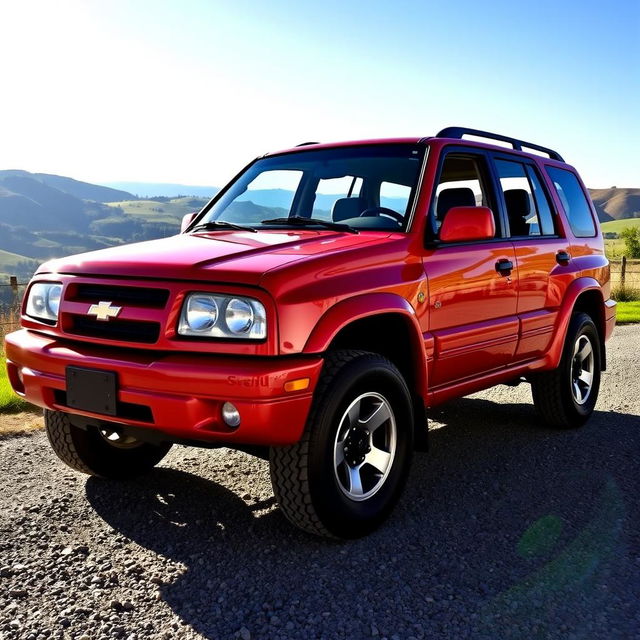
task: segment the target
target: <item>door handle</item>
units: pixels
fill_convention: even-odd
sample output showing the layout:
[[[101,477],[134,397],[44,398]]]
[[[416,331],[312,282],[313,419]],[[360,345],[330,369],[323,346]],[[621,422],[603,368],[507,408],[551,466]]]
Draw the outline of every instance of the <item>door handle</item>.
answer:
[[[496,262],[495,267],[497,272],[501,275],[506,276],[510,274],[513,269],[513,264],[511,260],[505,259],[501,259]]]
[[[566,251],[565,250],[561,250],[556,253],[556,259],[557,263],[563,266],[564,266],[568,265],[571,259],[571,255]]]

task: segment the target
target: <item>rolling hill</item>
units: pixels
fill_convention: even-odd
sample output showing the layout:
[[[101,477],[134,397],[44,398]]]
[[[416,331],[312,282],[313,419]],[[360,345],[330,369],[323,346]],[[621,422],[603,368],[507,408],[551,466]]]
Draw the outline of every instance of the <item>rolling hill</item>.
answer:
[[[614,187],[609,189],[590,189],[590,194],[599,216],[601,222],[608,222],[612,220],[620,220],[628,218],[640,218],[640,189],[634,188],[618,188]]]
[[[76,180],[72,178],[50,174],[38,173],[31,173],[21,170],[0,170],[0,185],[7,179],[21,178],[27,180],[32,180],[81,200],[89,200],[102,203],[130,199],[135,199],[135,196],[126,191],[93,184]]]
[[[19,170],[2,170],[0,174],[0,280],[6,280],[7,275],[16,275],[23,279],[31,275],[39,262],[55,257],[94,250],[128,242],[150,239],[173,234],[179,229],[180,220],[184,214],[201,208],[208,200],[190,197],[177,199],[163,198],[153,201],[141,201],[129,192],[79,181],[63,176],[31,173]]]

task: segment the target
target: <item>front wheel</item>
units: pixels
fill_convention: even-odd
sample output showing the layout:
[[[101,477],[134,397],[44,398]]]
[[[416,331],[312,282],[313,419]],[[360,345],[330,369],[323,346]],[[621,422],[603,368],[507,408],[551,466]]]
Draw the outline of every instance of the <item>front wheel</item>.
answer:
[[[600,341],[597,329],[591,317],[584,313],[573,313],[568,329],[560,365],[554,370],[537,374],[531,379],[533,400],[537,410],[549,425],[561,428],[574,428],[583,425],[591,415],[595,407],[600,386],[601,366]]]
[[[146,443],[120,433],[116,427],[112,429],[105,427],[100,428],[92,426],[81,428],[71,423],[68,415],[64,412],[45,410],[44,417],[46,431],[50,444],[57,456],[71,468],[87,474],[105,478],[122,479],[133,477],[147,472],[163,459],[171,447],[171,443],[157,444]]]
[[[397,501],[407,478],[412,452],[413,418],[410,394],[402,375],[390,361],[376,354],[356,351],[336,351],[327,356],[305,431],[299,443],[286,447],[272,447],[270,455],[271,477],[275,495],[284,514],[294,525],[317,535],[342,538],[355,538],[371,532],[385,519]]]

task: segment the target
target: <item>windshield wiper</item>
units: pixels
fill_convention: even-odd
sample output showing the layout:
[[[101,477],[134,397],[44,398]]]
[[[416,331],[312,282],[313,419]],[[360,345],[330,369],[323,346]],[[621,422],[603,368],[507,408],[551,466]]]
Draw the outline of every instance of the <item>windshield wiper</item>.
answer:
[[[263,224],[299,226],[305,227],[308,226],[321,226],[327,229],[358,234],[358,230],[346,224],[311,218],[306,218],[298,216],[290,216],[292,217],[287,217],[263,220],[260,222]]]
[[[192,229],[190,229],[191,232],[199,230],[212,230],[218,228],[226,228],[239,230],[253,232],[258,232],[255,228],[248,226],[241,225],[231,222],[223,220],[214,220],[196,226]]]

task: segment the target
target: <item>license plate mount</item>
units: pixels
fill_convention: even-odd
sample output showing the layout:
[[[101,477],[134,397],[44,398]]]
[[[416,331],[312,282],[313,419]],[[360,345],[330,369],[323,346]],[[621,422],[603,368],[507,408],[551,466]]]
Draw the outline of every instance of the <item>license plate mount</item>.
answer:
[[[66,370],[67,406],[84,411],[113,416],[117,414],[117,376],[115,372],[78,367],[68,366]]]

